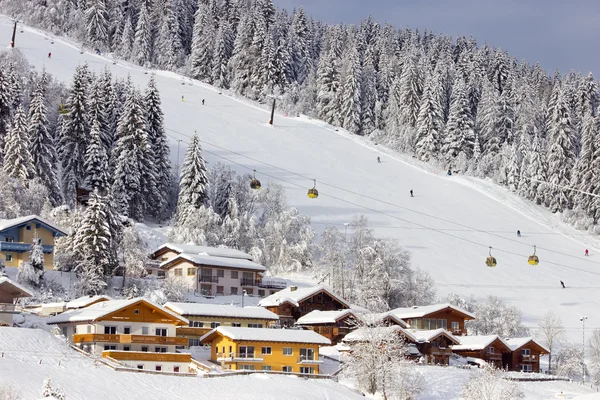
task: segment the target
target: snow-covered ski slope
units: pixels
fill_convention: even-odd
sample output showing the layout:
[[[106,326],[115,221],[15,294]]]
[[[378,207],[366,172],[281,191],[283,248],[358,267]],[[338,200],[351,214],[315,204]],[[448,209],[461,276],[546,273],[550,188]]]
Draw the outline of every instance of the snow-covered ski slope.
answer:
[[[526,325],[536,327],[539,316],[551,308],[560,314],[573,341],[581,337],[580,315],[590,316],[586,328],[600,327],[600,241],[560,223],[556,217],[491,183],[455,175],[450,178],[442,171],[417,162],[409,157],[395,156],[365,141],[317,121],[276,115],[274,128],[267,125],[269,114],[267,110],[198,82],[182,85],[181,77],[169,72],[157,72],[156,79],[161,93],[166,125],[171,139],[174,164],[177,160],[178,139],[182,140],[180,152],[182,160],[190,136],[198,130],[209,163],[227,162],[240,172],[250,172],[253,168],[264,185],[276,180],[286,187],[291,204],[310,216],[318,232],[328,224],[342,225],[358,214],[365,214],[378,235],[396,238],[412,253],[414,266],[430,271],[438,284],[440,297],[452,292],[481,298],[491,294],[503,297],[523,311]],[[16,45],[37,69],[43,68],[68,84],[77,64],[85,62],[96,72],[108,65],[116,76],[129,76],[136,85],[145,86],[149,78],[142,68],[123,63],[112,65],[112,58],[80,53],[78,46],[59,39],[52,44],[42,34],[26,27],[23,33],[17,32]],[[3,17],[0,21],[0,44],[10,43],[12,23]],[[489,245],[498,261],[497,268],[487,268],[484,263]],[[305,192],[313,185],[312,178],[318,179],[319,199],[308,199]],[[541,261],[538,267],[529,266],[526,257],[532,253],[534,243]],[[584,257],[584,248],[590,248],[590,257]],[[523,233],[521,239],[516,236],[517,228]],[[411,189],[416,193],[414,199],[408,195]],[[565,282],[567,289],[561,289],[560,280]],[[376,162],[377,155],[383,159],[381,165]],[[52,60],[46,57],[52,51]]]

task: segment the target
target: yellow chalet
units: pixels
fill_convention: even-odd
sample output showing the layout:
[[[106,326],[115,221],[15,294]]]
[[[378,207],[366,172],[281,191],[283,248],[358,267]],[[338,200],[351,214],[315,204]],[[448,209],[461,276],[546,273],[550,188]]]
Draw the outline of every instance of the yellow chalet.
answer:
[[[260,329],[220,326],[203,336],[201,342],[211,346],[211,361],[218,363],[228,369],[235,370],[256,370],[308,374],[319,374],[319,366],[323,363],[319,358],[319,346],[330,346],[331,341],[311,330],[273,329]]]
[[[176,329],[177,336],[187,338],[189,346],[201,346],[199,338],[212,330],[220,326],[242,327],[253,328],[266,328],[270,327],[278,322],[279,318],[278,316],[262,307],[239,307],[231,305],[222,305],[197,303],[167,302],[164,307],[186,318],[190,322],[188,327],[181,326]]]
[[[28,260],[31,247],[36,234],[41,241],[44,254],[44,264],[46,269],[52,269],[54,262],[54,244],[55,238],[68,235],[65,231],[56,225],[36,215],[31,215],[8,220],[0,220],[0,253],[8,267],[20,267],[21,263]]]
[[[83,308],[70,310],[48,319],[47,323],[59,326],[63,334],[69,341],[83,350],[104,358],[109,358],[127,367],[148,370],[168,372],[189,372],[190,354],[176,353],[176,346],[185,346],[187,339],[176,337],[176,326],[188,326],[188,321],[179,315],[150,301],[140,298],[125,300],[110,300],[98,302]]]

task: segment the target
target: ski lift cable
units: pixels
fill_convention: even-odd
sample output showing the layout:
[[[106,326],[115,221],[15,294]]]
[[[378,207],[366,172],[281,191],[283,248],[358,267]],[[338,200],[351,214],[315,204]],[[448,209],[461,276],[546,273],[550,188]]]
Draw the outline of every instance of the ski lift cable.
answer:
[[[489,245],[481,243],[446,232],[439,229],[430,227],[411,221],[406,220],[400,217],[353,202],[327,193],[326,196],[344,203],[398,220],[416,225],[422,228],[442,234],[480,247],[489,248]],[[574,270],[595,275],[600,276],[600,272],[595,272],[550,261],[544,261],[544,263],[567,269]],[[234,164],[246,169],[251,170],[255,169],[232,160],[222,155],[209,151],[203,150],[214,156],[225,160],[232,164]],[[272,179],[283,182],[289,185],[304,189],[305,189],[302,185],[262,172],[263,175]],[[512,251],[494,247],[494,251],[512,255],[519,257],[528,257],[528,255],[519,254]],[[555,252],[554,253],[566,255],[565,253]]]
[[[457,222],[402,206],[361,193],[355,192],[323,181],[319,181],[321,185],[328,186],[334,189],[360,196],[367,199],[375,201],[410,212],[424,216],[454,225],[462,227],[474,232],[481,233],[496,237],[528,247],[532,247],[532,244],[511,238],[503,236],[492,231],[488,231]],[[207,145],[212,146],[224,151],[259,163],[308,180],[314,179],[254,158],[228,149],[200,139],[198,140]],[[538,249],[546,252],[560,255],[578,260],[583,262],[600,265],[600,263],[592,260],[542,247],[538,246]],[[204,149],[207,153],[212,154],[247,169],[251,170],[255,169],[242,164],[235,162],[215,153]],[[400,219],[402,221],[421,227],[422,229],[433,230],[442,233],[442,230],[425,226],[408,220]],[[263,172],[257,171],[268,177],[288,183],[301,188],[305,187],[267,174]],[[349,200],[339,199],[342,201],[375,212],[380,212],[358,204],[347,201]],[[166,127],[167,131],[168,130],[189,138],[190,136]],[[330,198],[340,199],[329,194]],[[384,215],[390,216],[388,213]],[[486,244],[485,247],[490,247]],[[398,219],[400,218],[392,217]]]

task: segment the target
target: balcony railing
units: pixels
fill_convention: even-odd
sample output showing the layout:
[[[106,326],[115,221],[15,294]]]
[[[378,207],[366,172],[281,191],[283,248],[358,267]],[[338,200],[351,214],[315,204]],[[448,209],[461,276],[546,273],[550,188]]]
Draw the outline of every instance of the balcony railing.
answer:
[[[10,303],[0,303],[0,313],[17,313],[21,311],[21,307],[15,305]]]
[[[521,361],[528,362],[535,362],[536,360],[536,356],[534,355],[521,355],[520,358]]]
[[[112,343],[137,344],[152,344],[175,345],[187,345],[187,339],[182,337],[157,336],[151,335],[140,335],[118,334],[75,334],[73,337],[73,343],[93,343],[97,342]]]
[[[111,350],[102,351],[102,357],[110,357],[116,360],[146,361],[167,362],[176,362],[187,363],[191,362],[191,355],[188,353],[164,353],[142,352],[112,350]]]
[[[444,355],[450,355],[452,354],[452,350],[449,348],[441,348],[432,347],[431,350],[431,354]]]
[[[274,280],[266,278],[261,281],[257,282],[257,286],[261,288],[262,288],[283,289],[287,287],[287,282],[283,281]]]
[[[178,336],[202,336],[212,330],[212,328],[208,327],[179,327],[176,331]]]
[[[264,360],[263,356],[255,353],[249,353],[251,354],[243,353],[217,353],[217,361],[222,362],[241,362],[239,361],[248,362],[263,362]]]
[[[298,364],[321,364],[324,362],[321,360],[313,358],[315,357],[300,356],[297,361]]]
[[[0,251],[11,252],[26,252],[30,251],[32,244],[26,243],[14,242],[10,242],[0,241]],[[42,249],[44,254],[49,254],[53,253],[53,245],[42,245]]]
[[[241,278],[240,283],[241,281],[241,286],[259,286],[260,283],[261,282],[253,279],[244,278]]]
[[[198,281],[202,283],[218,283],[218,277],[216,276],[207,276],[199,275],[198,277]]]

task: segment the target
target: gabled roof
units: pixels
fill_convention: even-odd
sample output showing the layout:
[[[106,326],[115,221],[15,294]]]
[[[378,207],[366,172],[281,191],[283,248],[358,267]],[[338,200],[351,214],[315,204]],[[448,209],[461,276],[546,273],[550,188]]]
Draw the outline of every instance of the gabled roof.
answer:
[[[163,306],[183,316],[204,316],[230,318],[254,319],[269,320],[279,320],[279,316],[276,314],[262,307],[245,307],[243,308],[231,305],[224,305],[197,303],[169,302]]]
[[[32,297],[33,293],[23,286],[17,283],[5,276],[0,276],[0,291],[5,291],[15,298]]]
[[[511,351],[516,351],[528,344],[532,343],[536,346],[538,346],[543,353],[547,354],[550,351],[546,347],[542,345],[532,337],[523,337],[517,338],[506,339],[506,342]]]
[[[5,220],[0,220],[0,232],[15,228],[21,227],[30,222],[40,223],[42,226],[51,231],[57,236],[66,236],[67,234],[64,230],[57,225],[51,222],[36,215],[31,215],[27,216]]]
[[[406,330],[409,332],[416,338],[417,342],[422,343],[426,343],[430,342],[434,340],[440,336],[444,336],[446,337],[455,344],[459,344],[461,342],[456,337],[446,330],[442,328],[434,330]]]
[[[305,315],[298,319],[295,325],[306,325],[329,324],[333,324],[343,319],[348,317],[356,319],[357,318],[351,309],[344,309],[346,310],[326,311],[315,310]]]
[[[284,329],[252,328],[230,327],[220,326],[200,338],[200,342],[210,342],[215,335],[219,335],[230,338],[231,340],[238,341],[276,342],[295,343],[300,343],[330,345],[331,341],[311,330]]]
[[[476,351],[483,350],[489,346],[498,339],[506,348],[507,352],[511,350],[509,345],[507,342],[497,335],[486,335],[484,336],[463,336],[459,338],[460,344],[455,345],[451,348],[456,351],[468,351],[472,350]]]
[[[394,314],[392,311],[382,312],[384,313],[365,314],[363,317],[366,321],[372,324],[376,324],[388,320],[404,328],[408,328],[410,326],[406,322],[398,317]]]
[[[217,247],[199,246],[192,244],[185,244],[165,243],[152,252],[152,257],[163,250],[171,250],[178,253],[187,253],[199,255],[206,255],[214,257],[220,257],[241,259],[252,260],[252,256],[239,250],[222,247]]]
[[[428,315],[439,312],[446,309],[451,309],[452,311],[462,315],[466,319],[476,319],[475,315],[467,311],[448,303],[443,303],[439,304],[424,306],[418,306],[403,308],[398,308],[391,310],[388,312],[396,316],[397,318],[405,320],[413,318],[422,318]]]
[[[96,295],[94,296],[83,296],[76,299],[70,301],[66,303],[66,309],[76,309],[83,308],[101,301],[108,301],[113,299],[109,296],[101,295]]]
[[[292,289],[295,287],[289,287],[281,290],[263,299],[259,302],[259,306],[268,307],[278,306],[287,302],[296,307],[299,307],[299,303],[321,292],[325,292],[345,307],[350,308],[349,304],[343,299],[337,295],[329,288],[323,285],[316,286]]]
[[[193,264],[200,265],[223,267],[257,271],[262,272],[266,271],[265,267],[261,265],[245,259],[236,258],[218,257],[188,253],[180,253],[175,257],[160,264],[160,268],[168,268],[179,263],[179,262],[187,260]]]
[[[176,313],[148,300],[141,298],[135,298],[127,300],[112,300],[96,303],[84,308],[70,310],[48,319],[47,324],[55,324],[75,322],[94,322],[102,318],[106,317],[123,309],[138,303],[145,303],[151,307],[156,309],[163,313],[172,317],[177,320],[177,325],[188,325],[189,321]]]
[[[347,343],[363,342],[367,342],[372,339],[372,328],[368,327],[362,327],[348,333],[342,340],[342,342]],[[397,325],[388,326],[380,327],[375,329],[380,329],[386,334],[401,334],[406,337],[409,342],[418,342],[417,338],[410,332]]]

